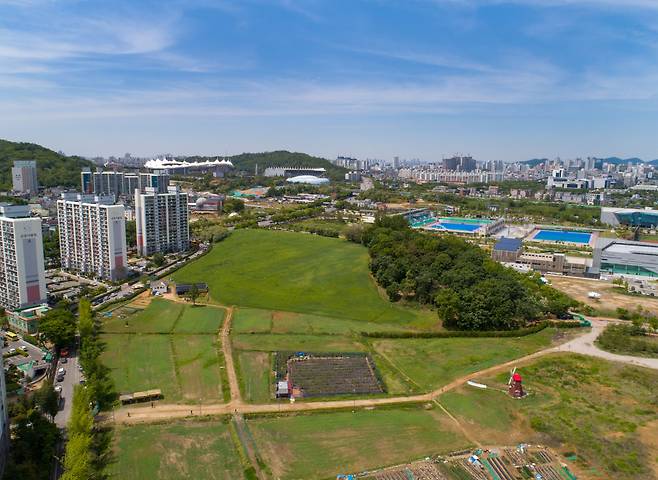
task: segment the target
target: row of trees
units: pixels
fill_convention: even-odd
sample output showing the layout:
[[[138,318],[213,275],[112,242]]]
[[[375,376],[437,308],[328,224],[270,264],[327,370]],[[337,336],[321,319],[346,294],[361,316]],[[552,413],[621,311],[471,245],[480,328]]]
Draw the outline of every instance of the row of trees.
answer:
[[[411,230],[403,217],[379,217],[373,226],[360,232],[350,232],[349,239],[355,240],[359,238],[369,249],[371,257],[370,268],[376,280],[386,291],[390,299],[396,301],[402,299],[435,306],[445,328],[464,330],[508,330],[518,328],[549,313],[559,316],[564,314],[575,302],[561,293],[542,283],[538,277],[520,274],[495,262],[480,248],[454,236],[433,236]]]
[[[94,429],[93,410],[110,408],[116,399],[114,388],[109,369],[99,360],[104,347],[99,338],[100,331],[94,319],[90,301],[86,298],[82,298],[79,303],[77,326],[80,338],[79,360],[86,377],[86,385],[75,387],[71,416],[68,426],[68,440],[64,460],[64,480],[84,480],[102,477],[105,451],[108,444],[104,439],[107,431]]]

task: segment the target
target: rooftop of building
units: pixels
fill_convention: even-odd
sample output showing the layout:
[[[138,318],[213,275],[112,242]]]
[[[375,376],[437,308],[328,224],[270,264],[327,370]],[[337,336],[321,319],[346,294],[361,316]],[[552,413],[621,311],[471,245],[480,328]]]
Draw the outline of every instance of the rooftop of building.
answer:
[[[518,252],[522,247],[522,243],[521,239],[503,237],[497,241],[494,246],[494,250],[499,251]]]

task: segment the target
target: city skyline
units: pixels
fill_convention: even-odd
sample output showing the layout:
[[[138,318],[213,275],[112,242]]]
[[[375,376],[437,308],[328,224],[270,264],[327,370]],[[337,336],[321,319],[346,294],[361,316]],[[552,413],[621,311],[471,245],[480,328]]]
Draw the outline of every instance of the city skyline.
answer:
[[[606,156],[658,158],[654,140],[658,116],[658,71],[655,67],[658,5],[652,1],[578,0],[442,0],[337,2],[280,0],[161,2],[64,2],[0,0],[0,108],[5,114],[0,120],[2,138],[39,143],[70,154],[111,156],[127,150],[141,157],[163,150],[174,154],[231,155],[243,152],[288,149],[332,158],[341,154],[365,158],[420,158],[431,161],[458,151],[485,160],[519,161],[534,158]]]

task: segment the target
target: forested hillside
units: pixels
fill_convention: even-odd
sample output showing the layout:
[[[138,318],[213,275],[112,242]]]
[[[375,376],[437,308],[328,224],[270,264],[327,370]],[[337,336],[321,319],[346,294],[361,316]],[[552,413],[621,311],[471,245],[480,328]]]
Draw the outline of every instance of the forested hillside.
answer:
[[[6,190],[11,189],[12,184],[11,175],[11,170],[14,160],[37,160],[38,180],[40,185],[45,187],[64,186],[77,186],[80,182],[80,172],[83,167],[89,167],[94,166],[91,162],[80,157],[71,157],[63,155],[41,146],[33,143],[13,142],[0,139],[0,189]]]

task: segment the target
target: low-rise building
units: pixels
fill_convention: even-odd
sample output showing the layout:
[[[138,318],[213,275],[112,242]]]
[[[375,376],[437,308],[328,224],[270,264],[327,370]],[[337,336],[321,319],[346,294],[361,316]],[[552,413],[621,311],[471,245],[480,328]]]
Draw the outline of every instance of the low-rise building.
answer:
[[[644,277],[658,277],[658,243],[640,242],[620,239],[604,238],[599,238],[593,253],[593,261],[592,272]]]
[[[19,333],[32,335],[38,332],[40,319],[50,308],[45,304],[39,306],[12,311],[7,311],[7,318],[9,326],[11,330]]]
[[[503,237],[497,241],[492,250],[492,258],[497,261],[502,262],[516,262],[522,251],[522,240],[520,239]]]

